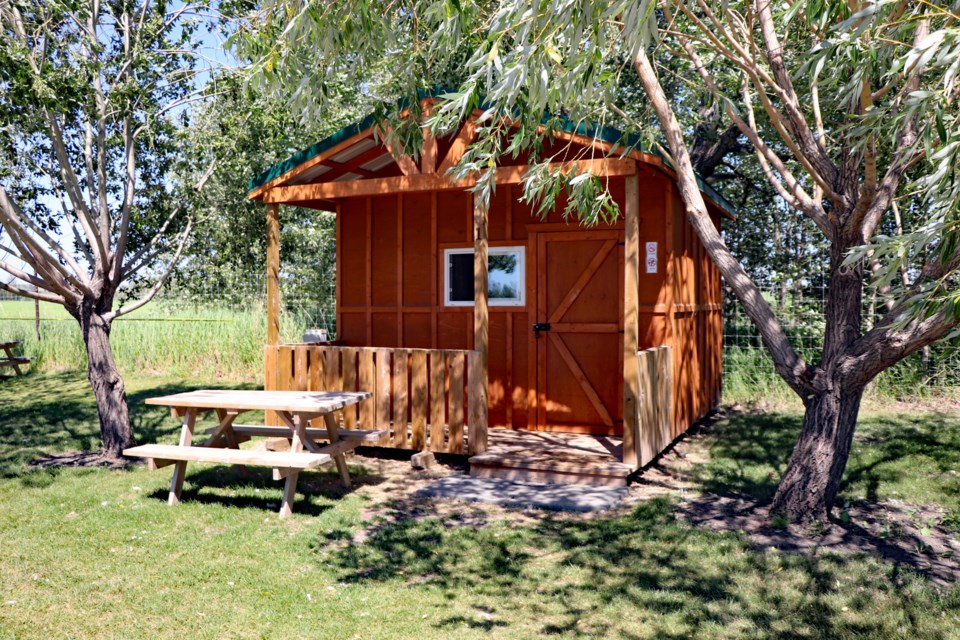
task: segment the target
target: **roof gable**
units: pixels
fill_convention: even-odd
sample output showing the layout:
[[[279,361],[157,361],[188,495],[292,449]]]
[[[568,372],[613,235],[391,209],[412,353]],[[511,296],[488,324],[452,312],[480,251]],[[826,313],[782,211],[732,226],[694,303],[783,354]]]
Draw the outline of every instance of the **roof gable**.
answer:
[[[362,120],[341,129],[324,139],[294,154],[251,179],[248,184],[251,197],[255,197],[265,186],[336,149],[337,153],[330,156],[343,155],[346,150],[369,139],[370,134],[377,121],[376,114],[371,113]],[[569,134],[585,144],[603,145],[611,151],[621,150],[624,154],[633,156],[639,160],[666,170],[674,178],[673,171],[668,162],[658,154],[647,151],[641,146],[641,137],[636,134],[626,134],[615,128],[582,121],[576,122],[566,117],[546,115],[543,123],[553,125],[552,131]],[[697,175],[697,184],[701,191],[731,218],[736,219],[736,208],[711,185]],[[313,171],[312,178],[318,178],[327,173],[316,169],[323,164],[317,161],[308,171]],[[290,178],[302,183],[305,172]],[[338,179],[345,179],[342,174]]]

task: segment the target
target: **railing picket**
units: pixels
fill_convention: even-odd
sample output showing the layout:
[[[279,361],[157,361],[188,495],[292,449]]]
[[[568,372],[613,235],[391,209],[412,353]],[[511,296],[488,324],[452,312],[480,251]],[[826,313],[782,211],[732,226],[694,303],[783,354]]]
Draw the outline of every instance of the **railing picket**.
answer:
[[[308,353],[306,345],[297,345],[294,349],[294,366],[293,375],[296,387],[295,390],[304,391],[308,390]]]
[[[442,452],[446,450],[445,443],[446,411],[446,353],[442,351],[431,351],[429,355],[430,377],[429,395],[430,407],[430,438],[429,447],[431,451]]]
[[[417,350],[411,353],[410,362],[410,410],[412,441],[411,439],[411,448],[415,450],[426,450],[426,433],[428,409],[427,400],[428,377],[427,372],[427,351]]]
[[[342,360],[342,391],[357,391],[357,349],[353,348],[341,348]],[[357,429],[357,412],[359,407],[355,406],[350,406],[344,410],[344,428],[349,429]]]
[[[384,429],[389,432],[380,440],[380,445],[387,445],[390,441],[389,433],[391,418],[391,384],[392,374],[391,351],[387,349],[377,349],[376,354],[377,382],[376,387],[376,412],[377,422],[376,429]]]
[[[448,453],[463,453],[464,411],[464,378],[465,360],[463,352],[455,352],[449,359],[449,378],[450,382],[449,399],[449,434]]]
[[[376,382],[374,362],[374,350],[370,349],[360,349],[358,354],[359,360],[359,390],[372,392],[373,396],[369,399],[364,401],[360,404],[360,426],[364,429],[373,429],[375,424],[376,390]]]
[[[393,366],[393,426],[394,430],[393,443],[398,448],[408,448],[408,429],[407,402],[409,363],[409,356],[407,351],[403,349],[395,349],[393,355],[394,359]]]
[[[282,345],[265,348],[266,387],[281,390],[320,391],[370,391],[373,397],[341,415],[345,428],[387,429],[392,431],[380,441],[380,445],[455,453],[473,452],[485,433],[485,412],[478,411],[481,394],[475,393],[472,377],[478,376],[474,352],[456,350],[398,349],[329,346]]]

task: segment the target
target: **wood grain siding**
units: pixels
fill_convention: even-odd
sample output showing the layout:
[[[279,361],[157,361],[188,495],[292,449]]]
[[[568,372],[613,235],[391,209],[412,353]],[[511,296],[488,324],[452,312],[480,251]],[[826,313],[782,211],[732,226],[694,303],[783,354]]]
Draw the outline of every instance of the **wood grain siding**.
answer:
[[[474,307],[447,307],[444,303],[444,249],[474,247],[472,198],[468,192],[444,191],[351,197],[340,201],[338,220],[338,319],[338,338],[345,346],[460,351],[470,351],[476,346]],[[682,203],[669,177],[642,170],[635,176],[640,262],[636,280],[636,351],[664,345],[672,347],[671,433],[678,436],[720,400],[720,354],[722,325],[719,276],[686,220]],[[540,294],[537,290],[537,237],[547,233],[584,233],[584,228],[563,218],[566,199],[561,195],[554,210],[541,218],[521,199],[521,185],[501,185],[491,197],[487,218],[488,246],[523,246],[526,253],[526,306],[489,306],[487,315],[488,423],[490,427],[537,428],[544,413],[542,404],[554,400],[538,394],[538,373],[542,368],[532,329]],[[622,383],[631,358],[625,344],[602,381],[594,371],[582,370],[605,403],[607,387],[613,388],[612,406],[624,401]],[[448,385],[454,370],[428,359],[426,370],[427,406],[426,441],[434,440],[433,417],[440,410],[430,389],[439,384]],[[623,211],[626,205],[626,177],[610,178],[611,193]],[[412,423],[415,399],[421,392],[409,378],[406,382],[406,410]],[[648,274],[644,261],[647,242],[657,242],[657,270]],[[578,324],[564,321],[565,342],[579,346]],[[624,233],[623,219],[593,228]],[[464,387],[464,426],[470,422],[470,391]],[[407,434],[407,447],[420,438],[421,418],[418,412],[416,432]],[[615,423],[614,433],[620,432],[622,410],[609,411]],[[625,316],[627,295],[616,301],[619,317]],[[463,379],[469,379],[469,358],[464,357]],[[611,253],[624,270],[628,261]],[[719,225],[719,212],[711,211]],[[449,419],[449,406],[441,407]],[[388,373],[393,386],[394,370]]]
[[[661,346],[636,352],[631,359],[631,364],[636,370],[638,393],[639,400],[636,406],[636,422],[638,426],[637,451],[637,461],[631,463],[624,460],[625,463],[641,467],[648,464],[670,445],[675,438],[671,395],[673,391],[672,372],[672,349],[668,346]]]
[[[265,357],[268,367],[268,377],[274,390],[327,391],[369,391],[371,398],[337,413],[337,423],[349,429],[384,429],[387,433],[380,444],[396,448],[472,454],[486,450],[486,432],[468,409],[470,366],[476,367],[478,354],[472,351],[374,348],[304,345],[266,346]],[[311,423],[312,428],[325,425]]]

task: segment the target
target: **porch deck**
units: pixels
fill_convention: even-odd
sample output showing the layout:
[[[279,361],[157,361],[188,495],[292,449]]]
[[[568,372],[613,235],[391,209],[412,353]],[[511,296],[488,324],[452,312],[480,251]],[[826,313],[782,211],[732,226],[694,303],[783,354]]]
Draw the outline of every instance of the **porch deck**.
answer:
[[[564,433],[528,431],[496,428],[488,430],[488,451],[469,458],[471,476],[547,483],[573,483],[597,486],[625,486],[632,468],[622,462],[623,450],[623,438]]]

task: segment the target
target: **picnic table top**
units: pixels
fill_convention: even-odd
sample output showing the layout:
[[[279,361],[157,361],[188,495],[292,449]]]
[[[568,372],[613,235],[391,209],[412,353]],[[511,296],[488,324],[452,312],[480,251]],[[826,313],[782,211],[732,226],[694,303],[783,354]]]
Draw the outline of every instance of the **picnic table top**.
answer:
[[[314,413],[321,414],[339,410],[372,397],[370,392],[314,392],[292,391],[230,390],[200,390],[146,399],[145,404],[168,406],[178,408],[244,410],[261,410],[284,411],[292,413]]]

